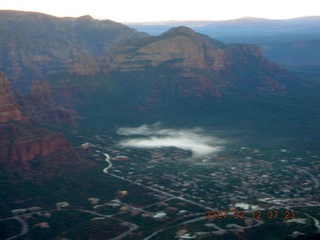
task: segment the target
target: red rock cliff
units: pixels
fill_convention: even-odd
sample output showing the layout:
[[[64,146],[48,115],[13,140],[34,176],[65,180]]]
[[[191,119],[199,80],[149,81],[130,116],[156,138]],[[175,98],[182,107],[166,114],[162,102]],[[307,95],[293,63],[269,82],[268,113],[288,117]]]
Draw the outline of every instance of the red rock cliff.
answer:
[[[70,149],[71,147],[69,143],[62,134],[49,132],[49,131],[35,126],[29,122],[19,109],[19,104],[22,101],[17,101],[5,74],[0,72],[0,162],[6,163],[7,162],[17,162],[26,163],[38,156],[45,156]],[[41,85],[36,83],[36,84],[33,94],[38,97],[38,101],[51,102],[50,89],[47,83]],[[27,105],[31,103],[24,103]]]
[[[7,79],[6,75],[4,73],[0,72],[0,123],[6,122],[10,120],[14,120],[19,121],[23,119],[24,118],[21,112],[17,106],[13,91],[11,86]]]
[[[35,123],[52,122],[60,124],[67,124],[76,125],[75,118],[79,116],[77,112],[72,108],[71,100],[69,99],[71,94],[70,92],[62,91],[63,89],[59,88],[52,91],[51,87],[48,81],[39,82],[39,80],[35,80],[32,82],[31,95],[27,96],[21,94],[17,94],[17,98],[20,106],[29,117],[30,120]],[[52,95],[56,97],[55,100]]]
[[[51,133],[47,131],[33,126],[27,123],[15,123],[0,124],[0,162],[17,162],[26,163],[32,159],[37,156],[45,156],[70,149],[71,147],[70,143],[66,140],[63,134],[55,133]]]

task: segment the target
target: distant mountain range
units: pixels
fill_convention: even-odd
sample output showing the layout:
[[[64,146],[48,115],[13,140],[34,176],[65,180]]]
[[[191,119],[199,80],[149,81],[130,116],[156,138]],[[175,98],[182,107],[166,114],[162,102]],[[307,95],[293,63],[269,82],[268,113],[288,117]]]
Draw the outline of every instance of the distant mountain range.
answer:
[[[252,43],[257,44],[263,48],[267,57],[276,62],[285,65],[314,65],[319,66],[320,62],[320,16],[315,16],[311,17],[306,17],[283,20],[272,20],[268,19],[244,17],[239,19],[222,21],[186,21],[150,23],[127,24],[131,27],[143,32],[147,32],[152,35],[159,35],[173,27],[180,26],[186,26],[191,28],[197,32],[202,33],[226,43]]]
[[[135,28],[140,31],[145,31],[152,35],[159,35],[173,27],[182,26],[186,26],[196,30],[198,32],[210,35],[211,36],[222,34],[231,31],[230,36],[234,32],[240,33],[240,35],[245,34],[263,34],[270,35],[278,33],[288,34],[289,33],[319,33],[320,29],[319,24],[320,20],[320,16],[314,16],[312,17],[305,17],[282,20],[273,20],[269,19],[245,17],[233,20],[213,21],[178,21],[156,22],[127,23],[127,25]],[[307,36],[299,36],[303,38]]]

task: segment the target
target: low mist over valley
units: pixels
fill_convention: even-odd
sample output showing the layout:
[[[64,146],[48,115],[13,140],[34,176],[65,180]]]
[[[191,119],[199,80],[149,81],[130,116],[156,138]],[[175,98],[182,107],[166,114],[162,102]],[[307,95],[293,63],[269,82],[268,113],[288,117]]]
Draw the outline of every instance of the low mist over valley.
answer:
[[[129,138],[121,141],[119,144],[124,147],[132,147],[136,148],[149,149],[169,147],[173,147],[181,149],[188,151],[191,151],[193,157],[203,157],[219,152],[224,148],[220,145],[224,143],[223,141],[207,134],[203,129],[199,127],[191,129],[175,129],[165,128],[159,123],[151,125],[142,125],[136,128],[122,128],[118,129],[117,133],[121,135],[128,136]],[[129,136],[141,136],[134,138]]]

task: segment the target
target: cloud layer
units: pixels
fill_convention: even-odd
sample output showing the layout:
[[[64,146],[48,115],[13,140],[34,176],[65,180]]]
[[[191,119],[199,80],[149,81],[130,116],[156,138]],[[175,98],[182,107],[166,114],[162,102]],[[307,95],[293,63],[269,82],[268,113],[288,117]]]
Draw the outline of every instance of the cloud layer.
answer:
[[[152,125],[142,125],[138,127],[134,128],[122,128],[118,129],[117,133],[121,135],[128,136],[129,138],[122,141],[118,144],[125,147],[142,148],[150,149],[155,148],[171,147],[175,147],[180,149],[187,150],[192,152],[193,157],[202,157],[219,152],[223,149],[222,145],[223,141],[215,137],[207,135],[202,128],[182,129],[163,128],[160,123],[157,123]]]

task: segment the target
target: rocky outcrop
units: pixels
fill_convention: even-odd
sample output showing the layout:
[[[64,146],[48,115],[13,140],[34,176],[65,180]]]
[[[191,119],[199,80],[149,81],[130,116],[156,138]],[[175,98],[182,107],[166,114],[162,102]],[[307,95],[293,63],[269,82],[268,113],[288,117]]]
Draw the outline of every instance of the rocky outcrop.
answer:
[[[32,81],[31,94],[29,95],[24,95],[19,92],[15,95],[5,73],[0,72],[0,123],[4,123],[11,120],[15,121],[30,120],[35,123],[41,123],[48,121],[60,124],[67,124],[76,125],[75,118],[80,116],[72,107],[72,92],[77,91],[63,82],[54,91],[55,98],[52,97],[52,90],[48,81],[41,82],[37,80]]]
[[[46,156],[70,149],[71,149],[71,146],[61,133],[53,133],[35,126],[29,120],[20,110],[19,107],[23,108],[25,113],[30,113],[26,107],[33,109],[37,109],[37,113],[41,113],[44,109],[39,109],[40,106],[44,106],[48,103],[53,103],[51,96],[51,91],[48,82],[40,83],[39,81],[35,81],[32,90],[32,102],[38,102],[38,104],[33,105],[20,94],[18,94],[18,99],[14,94],[10,83],[9,83],[5,74],[0,72],[0,162],[6,163],[19,162],[26,164],[37,156]],[[50,112],[49,108],[46,112]]]
[[[21,112],[16,104],[16,100],[11,86],[5,74],[1,72],[0,73],[0,123],[3,123],[8,121],[11,120],[19,121],[24,119],[24,118]]]
[[[0,162],[6,163],[11,162],[18,162],[26,164],[37,156],[45,156],[70,149],[71,147],[70,143],[66,140],[62,134],[51,133],[45,130],[37,128],[29,124],[21,123],[8,123],[0,126],[0,133],[1,137],[0,144]]]

